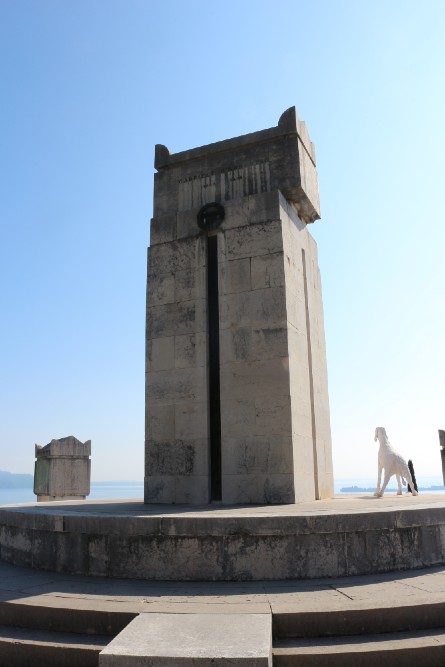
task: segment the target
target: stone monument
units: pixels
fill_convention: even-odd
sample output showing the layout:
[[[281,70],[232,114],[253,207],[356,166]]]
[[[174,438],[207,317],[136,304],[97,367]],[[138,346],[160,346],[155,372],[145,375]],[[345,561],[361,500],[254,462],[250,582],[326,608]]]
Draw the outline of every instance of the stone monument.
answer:
[[[154,210],[148,254],[146,356],[145,502],[201,504],[217,501],[225,503],[291,503],[332,497],[333,481],[329,408],[322,297],[316,245],[307,227],[320,217],[315,151],[305,126],[293,106],[282,115],[276,127],[174,154],[161,144],[155,148]]]
[[[35,455],[34,492],[37,496],[37,501],[74,500],[85,499],[90,492],[91,456],[91,441],[81,442],[72,435],[64,438],[54,439],[45,446],[35,445]]]

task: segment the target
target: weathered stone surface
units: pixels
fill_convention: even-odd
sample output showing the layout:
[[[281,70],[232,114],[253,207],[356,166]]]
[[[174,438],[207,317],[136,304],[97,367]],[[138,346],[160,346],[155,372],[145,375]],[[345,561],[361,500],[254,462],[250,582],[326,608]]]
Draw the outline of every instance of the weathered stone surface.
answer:
[[[272,667],[272,619],[270,614],[220,614],[190,613],[186,614],[168,613],[143,613],[138,616],[101,651],[99,658],[100,667],[191,667]]]
[[[64,438],[54,439],[47,445],[43,447],[35,444],[35,453],[36,457],[34,479],[34,492],[38,497],[38,501],[43,501],[74,498],[74,499],[85,498],[90,492],[91,456],[91,441],[81,442],[72,436]]]
[[[200,581],[218,581],[335,577],[384,572],[423,567],[445,563],[445,501],[441,494],[424,494],[414,497],[406,495],[402,496],[389,495],[379,499],[369,496],[350,496],[308,503],[247,507],[204,506],[200,508],[144,505],[142,501],[75,501],[0,508],[0,560],[59,572],[153,580]],[[278,472],[271,475],[260,473],[256,475],[224,475],[224,483],[236,485],[247,504],[256,492],[254,484],[261,484],[265,495],[274,503],[274,494],[286,492],[286,476]],[[154,494],[153,483],[158,483],[160,498],[163,487],[170,503],[175,502],[174,486],[187,478],[183,476],[152,477],[149,492]],[[190,480],[194,483],[178,489],[178,494],[197,492],[190,502],[194,503],[208,482],[206,476],[192,475]]]
[[[294,108],[281,116],[277,127],[173,155],[165,147],[157,146],[153,219],[151,223],[152,243],[148,255],[147,317],[146,452],[147,468],[145,483],[147,502],[191,502],[209,492],[210,484],[198,484],[198,492],[187,490],[187,479],[209,475],[211,469],[188,472],[187,459],[179,452],[179,467],[154,464],[178,446],[177,442],[201,442],[209,465],[213,430],[209,426],[212,412],[209,406],[209,349],[207,289],[207,233],[198,227],[197,215],[203,205],[216,202],[224,207],[224,219],[210,234],[216,237],[218,288],[219,368],[221,431],[222,502],[262,503],[292,502],[332,496],[333,488],[329,411],[322,304],[316,246],[306,227],[320,216],[314,152],[305,124],[300,122]]]
[[[155,167],[158,171],[155,177],[154,217],[159,218],[175,210],[180,212],[199,208],[208,202],[219,201],[228,202],[280,189],[299,209],[301,217],[308,223],[319,218],[319,201],[314,148],[308,137],[306,126],[299,121],[294,106],[281,116],[278,126],[250,134],[171,155],[163,146],[163,157],[159,158],[160,150],[156,152]]]

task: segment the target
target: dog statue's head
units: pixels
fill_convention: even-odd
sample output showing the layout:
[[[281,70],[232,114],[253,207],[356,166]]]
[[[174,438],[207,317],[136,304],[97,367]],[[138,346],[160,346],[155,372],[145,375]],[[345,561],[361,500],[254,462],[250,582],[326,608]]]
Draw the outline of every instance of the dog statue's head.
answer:
[[[377,427],[376,426],[374,441],[377,441],[379,438],[379,434],[383,436],[386,440],[386,431],[384,427],[379,427],[381,426]]]

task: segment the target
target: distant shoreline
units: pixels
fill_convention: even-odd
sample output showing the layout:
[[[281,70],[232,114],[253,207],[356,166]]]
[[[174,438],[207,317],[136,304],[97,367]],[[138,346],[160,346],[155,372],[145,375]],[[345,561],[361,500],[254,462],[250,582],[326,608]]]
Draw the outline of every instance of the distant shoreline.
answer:
[[[32,474],[27,474],[13,473],[0,470],[0,489],[33,489],[34,477]],[[91,485],[104,487],[123,486],[139,486],[143,484],[143,480],[139,481],[131,480],[115,480],[111,481],[91,481]]]
[[[357,493],[374,492],[376,488],[375,486],[366,488],[355,486],[343,487],[340,489],[340,493]],[[418,490],[423,492],[445,491],[445,485],[433,485],[428,487],[418,487]],[[398,490],[395,488],[387,488],[386,491],[389,492],[395,492]]]

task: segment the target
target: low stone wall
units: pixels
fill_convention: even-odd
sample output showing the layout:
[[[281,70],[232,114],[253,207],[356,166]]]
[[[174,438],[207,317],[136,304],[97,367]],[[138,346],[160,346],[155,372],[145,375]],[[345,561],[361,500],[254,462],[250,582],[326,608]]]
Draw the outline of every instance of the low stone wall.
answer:
[[[393,501],[386,506],[378,505],[379,500],[369,499],[368,504],[355,499],[356,509],[343,511],[344,502],[335,500],[310,504],[317,510],[302,511],[307,504],[262,508],[183,509],[159,508],[151,511],[140,502],[54,503],[50,506],[13,506],[0,508],[0,558],[10,563],[61,572],[114,577],[185,581],[190,580],[221,581],[334,577],[408,569],[445,563],[445,499],[431,496],[431,504],[424,495],[421,504],[410,496]]]

